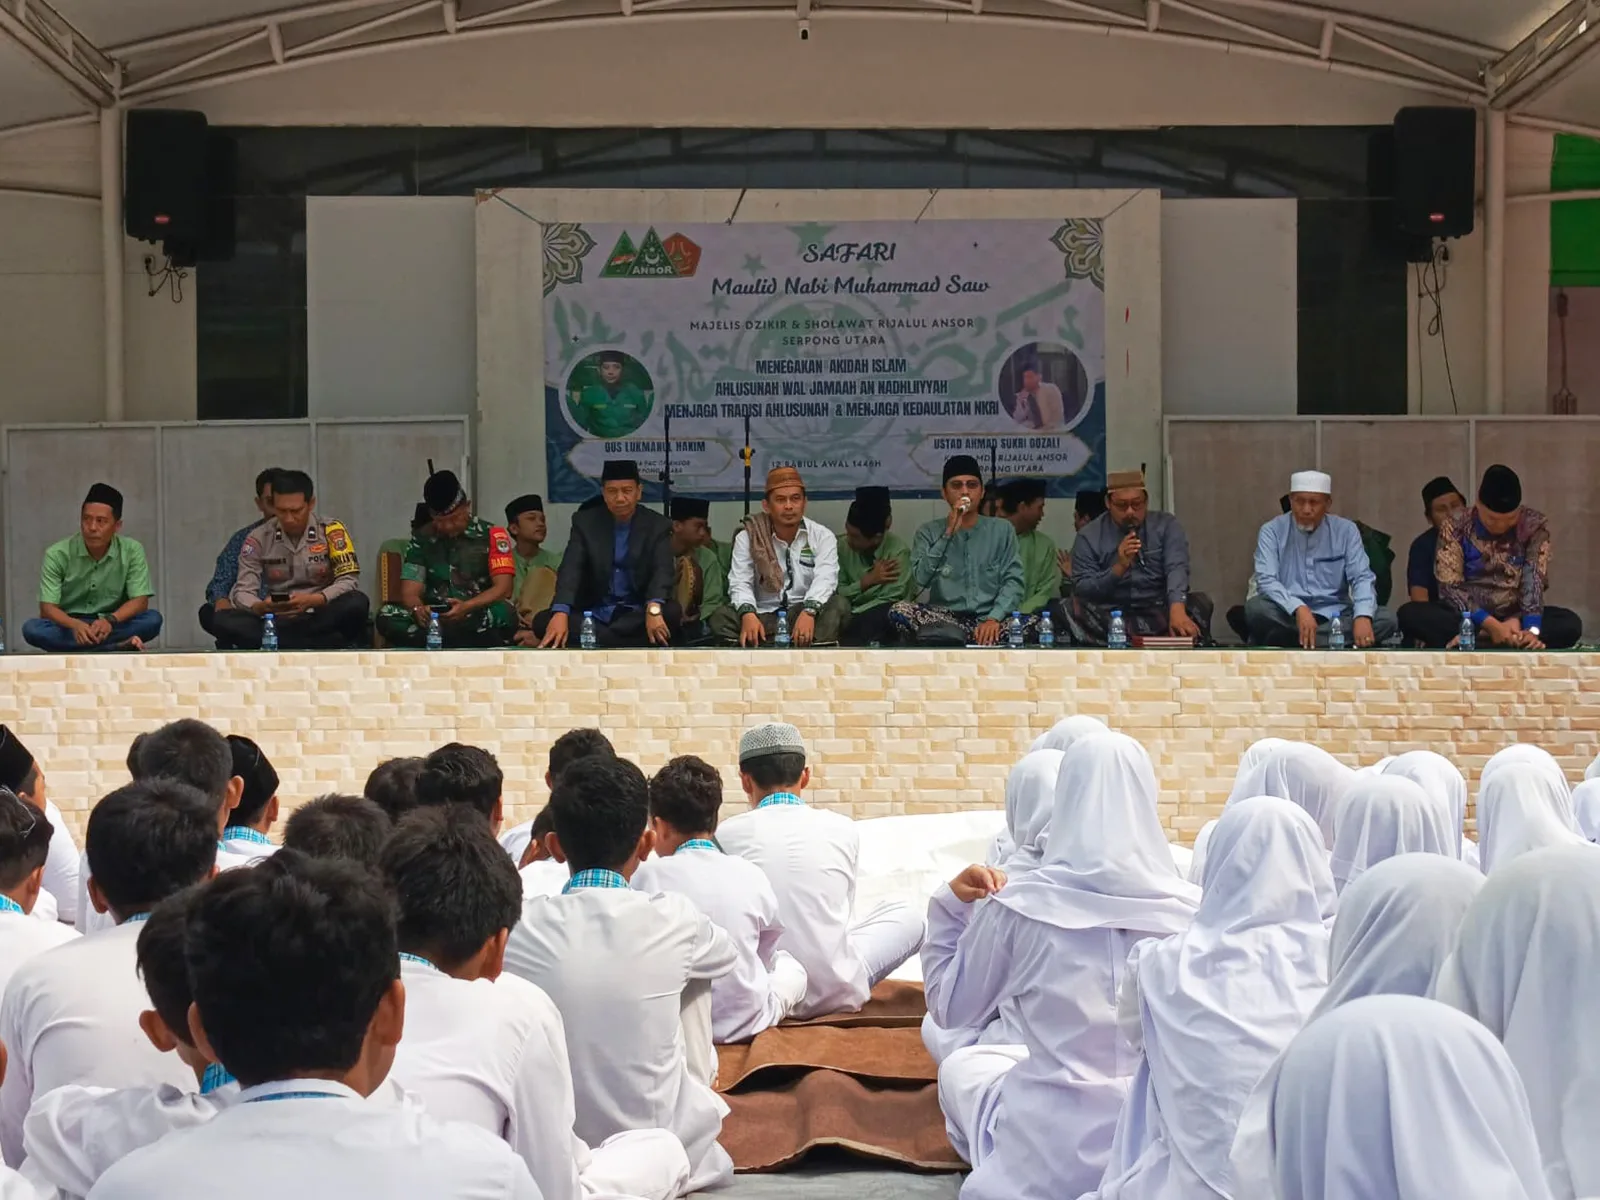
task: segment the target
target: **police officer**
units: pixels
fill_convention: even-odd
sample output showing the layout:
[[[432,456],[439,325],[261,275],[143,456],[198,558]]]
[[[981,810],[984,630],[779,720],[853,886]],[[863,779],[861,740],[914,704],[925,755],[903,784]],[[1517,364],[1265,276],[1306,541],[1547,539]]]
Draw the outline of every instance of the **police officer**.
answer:
[[[240,550],[238,575],[230,599],[232,608],[217,611],[213,619],[218,640],[246,649],[260,648],[265,615],[273,613],[280,646],[286,649],[336,649],[365,641],[369,601],[359,588],[360,570],[353,542],[343,523],[316,514],[313,481],[305,472],[292,470],[277,472],[272,483],[274,516],[252,530]]]
[[[430,615],[437,613],[444,644],[452,646],[501,646],[510,643],[518,625],[511,599],[515,570],[512,538],[506,529],[477,518],[456,474],[441,470],[429,476],[422,495],[433,523],[413,535],[404,553],[398,605],[385,605],[378,618],[378,631],[393,645],[423,646]]]

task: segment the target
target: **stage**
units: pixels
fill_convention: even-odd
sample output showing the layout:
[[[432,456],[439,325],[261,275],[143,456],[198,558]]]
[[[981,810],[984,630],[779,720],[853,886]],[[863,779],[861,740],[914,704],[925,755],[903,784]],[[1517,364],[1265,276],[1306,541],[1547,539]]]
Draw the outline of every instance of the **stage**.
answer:
[[[357,792],[375,763],[458,739],[493,749],[506,774],[507,823],[530,818],[546,800],[543,775],[549,741],[569,727],[595,724],[649,773],[674,754],[697,753],[723,770],[730,812],[738,802],[735,746],[744,727],[770,718],[794,721],[812,747],[812,801],[863,818],[1000,807],[1007,772],[1037,734],[1071,711],[1097,716],[1147,746],[1162,786],[1162,819],[1174,841],[1187,843],[1226,800],[1240,751],[1262,735],[1312,740],[1354,766],[1406,749],[1433,748],[1451,757],[1472,779],[1491,752],[1518,739],[1543,744],[1577,780],[1600,744],[1600,655],[1413,652],[876,650],[383,652],[251,654],[8,655],[0,659],[0,720],[15,726],[46,767],[49,793],[79,834],[93,801],[126,780],[124,757],[134,735],[180,716],[200,717],[226,732],[247,732],[258,740],[279,770],[284,811],[327,791]]]

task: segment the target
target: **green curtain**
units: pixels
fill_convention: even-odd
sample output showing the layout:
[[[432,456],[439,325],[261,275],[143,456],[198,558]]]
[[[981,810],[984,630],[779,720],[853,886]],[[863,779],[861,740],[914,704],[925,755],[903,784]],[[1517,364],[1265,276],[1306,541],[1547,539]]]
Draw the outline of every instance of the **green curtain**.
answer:
[[[1570,201],[1551,204],[1551,287],[1600,287],[1600,201]],[[1600,188],[1600,141],[1568,134],[1556,134],[1551,176],[1551,191],[1561,191]]]

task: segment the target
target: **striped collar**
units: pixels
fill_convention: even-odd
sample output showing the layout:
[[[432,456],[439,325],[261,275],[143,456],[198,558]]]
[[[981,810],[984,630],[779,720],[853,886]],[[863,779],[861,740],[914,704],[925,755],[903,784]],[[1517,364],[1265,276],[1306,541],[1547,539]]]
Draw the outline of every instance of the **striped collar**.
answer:
[[[149,911],[135,914],[125,919],[121,924],[124,925],[136,925],[148,921],[151,915]]]
[[[219,1063],[211,1063],[206,1068],[201,1080],[201,1095],[207,1095],[214,1092],[222,1087],[236,1082],[235,1078]]]
[[[440,970],[432,961],[424,957],[407,952],[401,951],[398,955],[403,964],[407,962],[419,965],[434,971]]]
[[[619,873],[608,869],[592,868],[576,872],[562,888],[563,895],[582,889],[629,889],[628,881]]]
[[[223,842],[232,841],[240,841],[254,844],[267,845],[273,845],[270,839],[264,834],[248,826],[229,826],[224,833]]]
[[[15,913],[21,915],[27,915],[22,907],[8,896],[0,894],[0,912]]]
[[[789,792],[776,792],[765,797],[758,803],[757,808],[763,808],[771,806],[787,805],[792,806],[802,806],[806,803],[800,796]]]
[[[687,840],[679,845],[674,852],[674,855],[690,849],[711,851],[720,853],[721,849],[715,841],[705,838],[693,838]]]

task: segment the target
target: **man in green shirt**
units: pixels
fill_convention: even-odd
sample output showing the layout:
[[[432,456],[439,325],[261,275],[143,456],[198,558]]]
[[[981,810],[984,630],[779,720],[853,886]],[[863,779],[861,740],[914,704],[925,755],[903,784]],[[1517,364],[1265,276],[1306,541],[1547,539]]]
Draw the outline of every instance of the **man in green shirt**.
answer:
[[[1020,607],[1024,592],[1024,574],[1014,531],[1007,521],[979,515],[984,493],[978,461],[970,455],[955,455],[944,464],[942,495],[950,509],[949,518],[936,518],[919,527],[911,545],[914,589],[928,589],[928,604],[904,601],[891,606],[891,619],[915,640],[946,645],[960,637],[984,647],[998,644],[1005,635],[1005,624]],[[1024,634],[1030,632],[1034,620],[1024,617]]]
[[[894,641],[895,629],[890,619],[890,607],[915,595],[910,549],[903,539],[892,532],[892,511],[888,487],[857,487],[856,497],[847,514],[845,532],[839,548],[840,572],[839,594],[851,605],[852,616],[841,633],[841,644],[849,646],[887,645]]]
[[[649,414],[652,406],[652,397],[634,383],[624,379],[625,356],[618,352],[608,351],[600,353],[596,370],[599,381],[587,384],[573,393],[569,401],[574,417],[581,427],[597,438],[614,438],[624,436],[636,430]]]
[[[682,606],[684,615],[678,638],[681,643],[694,644],[708,640],[710,632],[707,622],[710,614],[729,604],[728,581],[732,546],[722,547],[710,537],[708,500],[685,496],[673,496],[670,506],[672,550],[675,562],[675,597]],[[730,558],[725,561],[721,554],[725,548]]]
[[[21,632],[28,643],[46,652],[89,651],[120,649],[141,650],[160,633],[163,617],[148,604],[154,590],[144,549],[138,541],[122,536],[123,495],[106,483],[94,483],[80,508],[80,534],[51,545],[45,553],[39,591],[40,617],[26,621]]]
[[[560,564],[560,556],[543,548],[547,533],[547,522],[541,495],[525,494],[510,502],[505,509],[508,531],[514,542],[514,575],[512,601],[517,613],[519,631],[529,631],[534,615],[550,606],[554,594],[555,576]],[[523,645],[524,640],[519,633],[518,642]]]
[[[1024,478],[1009,481],[996,489],[1000,498],[1000,515],[1011,523],[1016,534],[1024,575],[1024,594],[1020,611],[1026,616],[1036,616],[1048,609],[1057,628],[1062,628],[1063,612],[1059,604],[1062,579],[1060,550],[1049,536],[1038,530],[1045,511],[1045,480]]]

